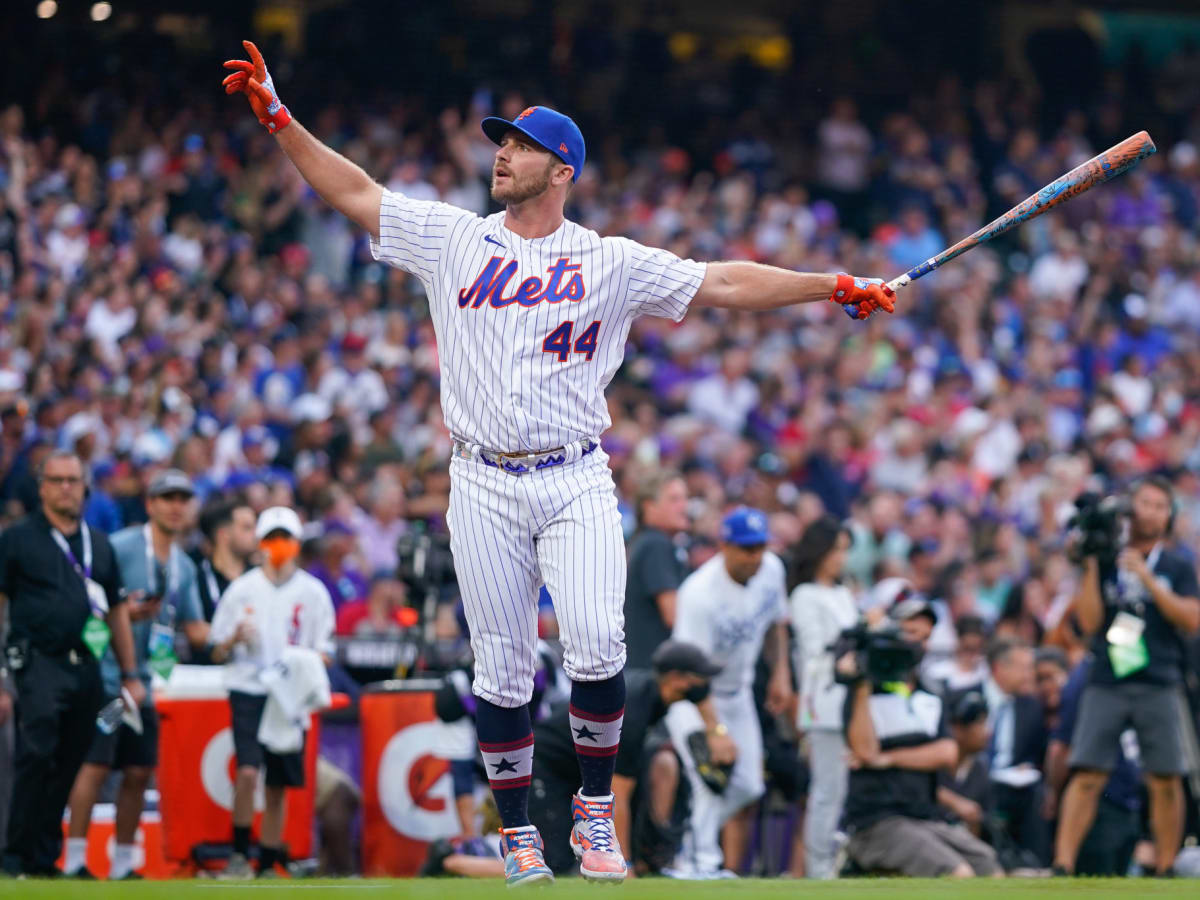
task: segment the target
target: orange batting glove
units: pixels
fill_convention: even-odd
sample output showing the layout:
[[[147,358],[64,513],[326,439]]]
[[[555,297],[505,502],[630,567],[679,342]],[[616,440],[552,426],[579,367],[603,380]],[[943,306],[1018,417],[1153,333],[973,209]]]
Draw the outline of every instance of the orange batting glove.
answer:
[[[224,63],[224,68],[236,70],[224,79],[223,85],[227,94],[244,93],[259,120],[271,133],[275,133],[287,126],[292,120],[289,111],[281,102],[261,54],[251,41],[243,41],[243,45],[252,60],[229,60]]]
[[[840,305],[852,319],[865,319],[881,308],[890,314],[894,312],[895,292],[880,278],[856,278],[844,273],[838,273],[835,289],[829,300]]]

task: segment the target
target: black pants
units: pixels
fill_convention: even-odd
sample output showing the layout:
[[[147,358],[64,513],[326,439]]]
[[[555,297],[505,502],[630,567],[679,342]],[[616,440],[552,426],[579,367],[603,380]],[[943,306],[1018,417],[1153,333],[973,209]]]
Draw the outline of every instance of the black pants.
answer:
[[[62,846],[62,815],[76,777],[94,737],[96,716],[104,698],[99,666],[87,651],[80,651],[74,663],[66,656],[47,656],[31,649],[21,670],[17,672],[16,735],[13,788],[8,826],[5,867],[10,873],[47,874],[53,872]]]
[[[1127,873],[1134,850],[1141,833],[1140,814],[1102,797],[1098,805],[1096,818],[1079,852],[1075,868],[1075,874],[1093,876],[1123,876]]]
[[[1041,815],[1043,787],[1040,783],[1028,787],[1014,788],[998,784],[994,786],[994,802],[995,810],[1003,824],[1005,834],[1015,848],[1032,853],[1040,867],[1049,865],[1053,841],[1050,825]],[[1001,853],[1002,861],[1007,865],[1010,861]],[[992,841],[998,851],[1002,850],[997,841]],[[1025,867],[1027,863],[1021,862],[1020,866]]]

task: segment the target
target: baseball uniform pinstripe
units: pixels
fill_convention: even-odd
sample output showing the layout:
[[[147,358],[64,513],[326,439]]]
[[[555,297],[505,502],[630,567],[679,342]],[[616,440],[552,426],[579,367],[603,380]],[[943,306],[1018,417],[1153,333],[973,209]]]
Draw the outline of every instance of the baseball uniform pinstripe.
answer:
[[[493,453],[538,452],[593,441],[611,425],[603,392],[621,363],[631,321],[642,313],[681,320],[704,277],[706,266],[623,238],[603,237],[568,220],[546,237],[526,240],[504,227],[504,212],[484,218],[445,204],[414,200],[386,190],[381,203],[379,240],[370,242],[374,258],[414,274],[426,288],[440,356],[441,400],[448,428],[458,442]],[[475,694],[502,707],[520,706],[530,700],[536,652],[536,598],[543,582],[554,600],[565,652],[564,669],[573,681],[597,681],[614,676],[624,667],[623,622],[625,556],[613,481],[602,449],[581,455],[577,446],[566,462],[514,476],[469,454],[457,454],[451,465],[450,534],[476,660]]]

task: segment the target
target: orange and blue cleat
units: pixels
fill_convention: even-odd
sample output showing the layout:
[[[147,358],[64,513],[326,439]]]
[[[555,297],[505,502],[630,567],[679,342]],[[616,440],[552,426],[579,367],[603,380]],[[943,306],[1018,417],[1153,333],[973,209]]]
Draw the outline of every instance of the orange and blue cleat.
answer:
[[[501,829],[501,847],[504,857],[506,886],[511,887],[522,885],[553,882],[554,878],[552,871],[546,864],[543,853],[544,845],[538,830],[533,826],[525,826],[509,829]]]
[[[573,852],[580,861],[580,872],[586,880],[609,882],[625,880],[627,867],[616,835],[613,820],[613,795],[596,799],[583,797],[577,794],[573,798],[572,810],[573,824],[570,841]]]

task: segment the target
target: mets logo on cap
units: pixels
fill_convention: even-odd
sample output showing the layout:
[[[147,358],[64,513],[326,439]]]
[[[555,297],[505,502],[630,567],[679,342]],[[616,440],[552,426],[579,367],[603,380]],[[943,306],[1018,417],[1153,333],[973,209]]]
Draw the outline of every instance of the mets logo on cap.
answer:
[[[482,129],[489,139],[499,145],[509,130],[516,130],[575,169],[571,180],[578,181],[584,165],[586,154],[585,144],[581,131],[571,118],[548,107],[532,106],[525,109],[511,121],[495,116],[485,118],[481,123]]]

